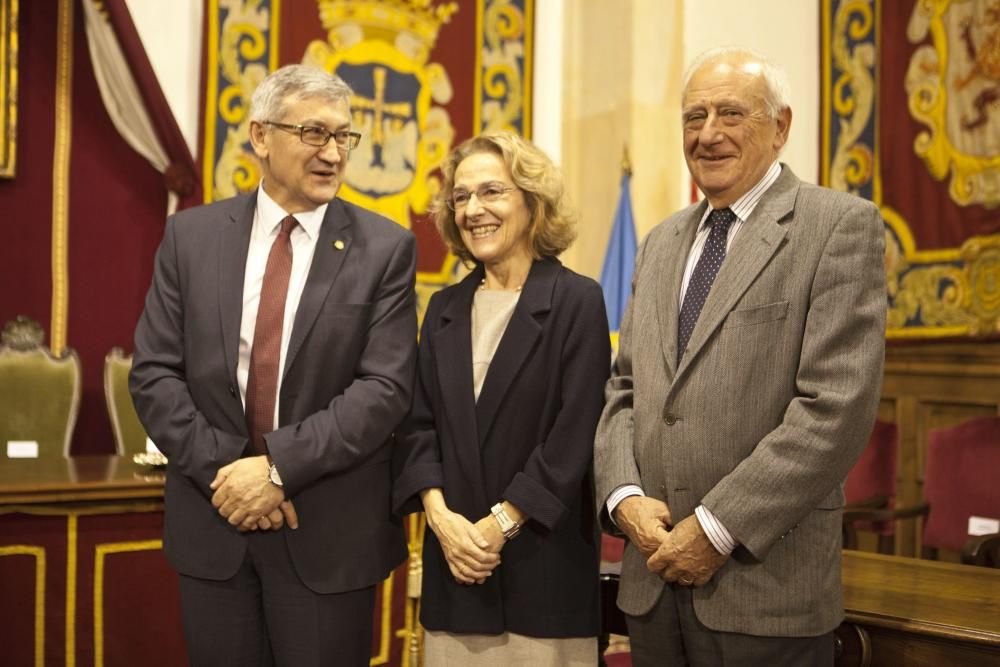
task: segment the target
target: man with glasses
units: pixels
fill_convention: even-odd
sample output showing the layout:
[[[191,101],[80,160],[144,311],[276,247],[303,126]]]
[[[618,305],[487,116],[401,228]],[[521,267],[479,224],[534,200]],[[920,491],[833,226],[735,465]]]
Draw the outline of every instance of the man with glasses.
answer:
[[[350,152],[362,137],[351,130],[350,89],[337,75],[295,64],[277,70],[262,81],[250,104],[250,140],[263,176],[256,192],[178,213],[168,220],[143,314],[135,333],[135,355],[130,385],[137,410],[151,438],[168,457],[164,550],[179,575],[184,632],[192,665],[368,665],[370,654],[375,585],[407,556],[402,529],[389,510],[391,432],[409,409],[414,373],[416,332],[414,236],[394,222],[336,198]]]
[[[843,617],[840,577],[842,483],[866,444],[876,413],[883,360],[886,305],[883,225],[877,207],[861,198],[801,182],[777,157],[788,138],[792,116],[784,71],[752,51],[732,48],[709,51],[694,61],[684,81],[681,115],[684,151],[690,174],[707,199],[673,215],[650,232],[637,256],[632,293],[621,330],[620,349],[606,391],[607,403],[597,432],[595,458],[597,494],[607,527],[617,526],[630,538],[623,557],[618,606],[626,613],[634,665],[704,665],[833,666],[835,629]]]

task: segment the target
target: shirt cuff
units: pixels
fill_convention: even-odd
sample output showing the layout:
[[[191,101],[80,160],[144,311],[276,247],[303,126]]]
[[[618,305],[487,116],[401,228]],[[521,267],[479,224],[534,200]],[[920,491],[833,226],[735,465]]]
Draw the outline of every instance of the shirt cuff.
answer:
[[[626,498],[632,496],[644,496],[645,494],[640,486],[633,484],[626,484],[616,488],[609,496],[606,504],[610,519],[615,526],[619,526],[614,518],[614,511],[619,504]]]
[[[725,555],[731,554],[738,544],[722,523],[716,518],[712,512],[702,505],[699,505],[695,510],[696,517],[709,540],[720,554]]]

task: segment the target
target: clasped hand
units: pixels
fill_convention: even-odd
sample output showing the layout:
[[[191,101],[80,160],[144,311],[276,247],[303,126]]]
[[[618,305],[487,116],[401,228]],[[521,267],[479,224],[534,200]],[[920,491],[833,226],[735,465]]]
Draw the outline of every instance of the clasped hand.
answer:
[[[257,530],[277,530],[287,523],[291,529],[298,528],[298,520],[292,501],[285,499],[283,490],[268,480],[268,464],[266,456],[255,456],[237,460],[221,468],[210,486],[214,493],[211,500],[213,505],[228,522],[242,532]]]
[[[720,553],[709,540],[696,516],[690,515],[681,521],[668,532],[657,549],[647,560],[647,567],[651,572],[658,573],[663,580],[669,582],[676,582],[682,585],[699,587],[707,583],[728,558],[727,554]]]
[[[647,559],[647,568],[668,582],[677,582],[683,585],[701,586],[708,582],[729,557],[717,551],[704,532],[696,516],[688,516],[672,528],[669,508],[663,501],[643,496],[631,496],[621,501],[615,511],[615,520],[631,541]]]
[[[455,580],[464,584],[482,584],[500,563],[499,553],[506,541],[496,521],[492,516],[485,516],[474,524],[462,515],[447,508],[439,489],[430,489],[422,495],[428,523],[441,545],[446,561]]]

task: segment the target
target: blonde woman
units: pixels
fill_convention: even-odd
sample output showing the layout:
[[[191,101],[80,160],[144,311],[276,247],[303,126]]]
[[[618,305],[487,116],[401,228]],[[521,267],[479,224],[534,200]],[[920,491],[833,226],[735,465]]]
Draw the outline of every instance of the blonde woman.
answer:
[[[472,138],[454,150],[446,164],[436,223],[449,249],[475,269],[460,283],[436,293],[429,303],[421,334],[418,377],[412,413],[397,435],[401,467],[394,489],[394,506],[402,513],[424,509],[429,528],[425,535],[421,622],[425,628],[426,665],[592,665],[597,663],[599,539],[590,473],[593,437],[603,404],[603,386],[609,374],[609,334],[600,285],[563,267],[556,258],[574,239],[573,221],[565,210],[559,173],[543,152],[515,134],[501,133]]]

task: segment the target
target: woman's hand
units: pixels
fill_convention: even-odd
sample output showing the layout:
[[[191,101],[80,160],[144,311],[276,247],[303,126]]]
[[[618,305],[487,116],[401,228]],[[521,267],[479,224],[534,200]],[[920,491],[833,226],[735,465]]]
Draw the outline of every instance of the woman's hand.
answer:
[[[486,549],[492,553],[499,553],[506,541],[506,539],[503,534],[496,519],[491,514],[482,518],[473,525],[485,539],[488,545]]]
[[[466,584],[483,583],[500,562],[499,555],[489,549],[490,543],[474,525],[463,516],[448,509],[441,489],[427,489],[420,493],[428,523],[440,542],[447,562],[453,576],[458,582]]]
[[[502,531],[499,522],[491,513],[476,522],[475,527],[484,537],[488,543],[487,550],[498,554],[505,544],[507,540]],[[522,526],[528,518],[520,509],[508,501],[505,500],[501,502],[508,517],[519,526]]]

